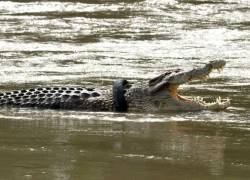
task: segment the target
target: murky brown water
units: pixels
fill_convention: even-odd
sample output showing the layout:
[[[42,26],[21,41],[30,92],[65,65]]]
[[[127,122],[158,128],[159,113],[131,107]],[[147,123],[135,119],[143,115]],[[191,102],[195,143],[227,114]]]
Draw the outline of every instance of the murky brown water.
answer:
[[[181,179],[228,179],[250,179],[250,122],[249,118],[250,95],[250,1],[246,0],[118,0],[74,0],[49,1],[0,1],[0,91],[42,86],[81,85],[110,86],[115,79],[124,78],[133,80],[148,79],[170,68],[190,69],[215,59],[223,59],[227,61],[227,66],[223,73],[214,72],[209,81],[188,84],[182,87],[183,94],[190,96],[195,95],[208,97],[213,96],[231,97],[233,106],[224,112],[195,112],[159,114],[149,114],[129,113],[125,114],[27,109],[0,109],[0,179],[61,179],[113,180],[122,179],[150,180]]]

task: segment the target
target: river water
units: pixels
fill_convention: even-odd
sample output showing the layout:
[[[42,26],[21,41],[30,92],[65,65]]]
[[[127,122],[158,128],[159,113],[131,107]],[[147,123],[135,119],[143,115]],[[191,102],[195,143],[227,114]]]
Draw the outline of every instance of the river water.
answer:
[[[162,114],[144,113],[129,113],[123,114],[107,112],[85,112],[77,111],[4,108],[0,109],[0,179],[32,179],[41,180],[48,179],[125,180],[198,179],[250,179],[250,122],[249,118],[250,95],[250,1],[246,0],[63,0],[46,1],[19,0],[1,1],[0,3],[0,91],[45,86],[90,86],[111,87],[113,80],[120,78],[138,81],[156,76],[168,69],[176,68],[187,69],[203,65],[211,60],[226,59],[227,65],[222,73],[214,72],[208,81],[186,84],[181,87],[182,94],[189,96],[214,96],[229,97],[232,101],[232,105],[227,111],[215,112],[206,111],[198,112],[175,112]]]

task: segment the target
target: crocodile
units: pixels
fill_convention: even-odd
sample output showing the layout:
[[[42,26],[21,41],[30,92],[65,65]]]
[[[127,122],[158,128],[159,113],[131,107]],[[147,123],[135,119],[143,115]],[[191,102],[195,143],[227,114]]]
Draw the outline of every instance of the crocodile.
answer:
[[[119,80],[115,82],[113,88],[104,89],[100,88],[66,87],[42,87],[10,91],[2,93],[0,93],[0,106],[15,107],[32,107],[58,109],[68,109],[90,111],[116,111],[120,112],[135,111],[153,112],[178,111],[218,110],[223,110],[230,106],[230,99],[223,99],[218,98],[213,102],[206,102],[200,98],[189,98],[179,95],[178,90],[179,86],[194,80],[202,80],[208,78],[209,74],[215,69],[220,70],[225,66],[226,62],[223,60],[213,60],[201,67],[192,69],[188,71],[184,71],[180,69],[168,70],[156,77],[149,80],[144,80],[135,83],[131,83],[125,80]]]

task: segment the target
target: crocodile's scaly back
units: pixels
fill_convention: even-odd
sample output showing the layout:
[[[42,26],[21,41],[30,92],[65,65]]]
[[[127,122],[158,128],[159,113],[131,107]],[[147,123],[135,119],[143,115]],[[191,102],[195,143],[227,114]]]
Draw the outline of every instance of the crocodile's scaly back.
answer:
[[[27,107],[40,107],[56,109],[71,109],[94,110],[101,110],[103,111],[112,109],[112,103],[110,103],[109,99],[105,93],[101,91],[97,91],[93,88],[78,88],[56,87],[51,88],[47,87],[45,88],[40,88],[23,90],[6,92],[4,93],[0,93],[0,106],[4,106]]]

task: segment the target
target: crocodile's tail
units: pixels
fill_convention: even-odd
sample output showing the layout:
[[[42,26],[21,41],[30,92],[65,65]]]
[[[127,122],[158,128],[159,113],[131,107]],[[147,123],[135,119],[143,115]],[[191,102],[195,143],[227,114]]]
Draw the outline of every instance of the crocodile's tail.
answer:
[[[101,95],[96,92],[95,92],[93,88],[76,88],[58,87],[54,87],[52,88],[49,87],[45,88],[40,88],[23,90],[0,93],[0,106],[5,106],[28,107],[40,107],[56,109],[60,108],[67,109],[72,109],[83,108],[81,107],[84,101],[90,97],[94,97],[99,96]]]

